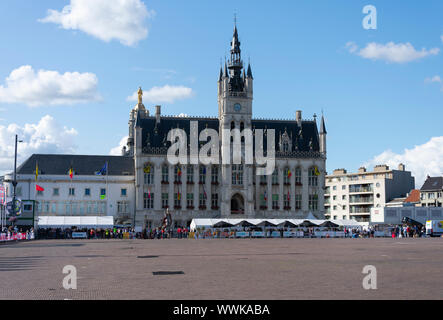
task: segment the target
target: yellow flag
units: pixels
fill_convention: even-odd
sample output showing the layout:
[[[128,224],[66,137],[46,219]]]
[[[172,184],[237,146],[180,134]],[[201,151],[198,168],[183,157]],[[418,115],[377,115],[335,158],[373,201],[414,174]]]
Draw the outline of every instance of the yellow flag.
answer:
[[[38,162],[36,162],[35,177],[36,182],[38,178]]]
[[[318,175],[319,177],[320,173],[317,166],[314,167],[315,172],[314,172],[317,177]]]

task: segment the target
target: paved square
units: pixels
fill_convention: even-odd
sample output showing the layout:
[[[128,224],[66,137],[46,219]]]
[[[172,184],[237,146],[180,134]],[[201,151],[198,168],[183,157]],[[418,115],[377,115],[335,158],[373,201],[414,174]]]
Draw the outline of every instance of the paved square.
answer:
[[[317,299],[443,299],[443,239],[308,239],[174,240],[46,240],[0,245],[0,299]],[[78,290],[64,290],[61,284],[65,276],[62,272],[64,265],[72,265],[77,268],[78,280]],[[362,284],[365,275],[361,272],[366,264],[377,267],[377,290],[364,290]]]

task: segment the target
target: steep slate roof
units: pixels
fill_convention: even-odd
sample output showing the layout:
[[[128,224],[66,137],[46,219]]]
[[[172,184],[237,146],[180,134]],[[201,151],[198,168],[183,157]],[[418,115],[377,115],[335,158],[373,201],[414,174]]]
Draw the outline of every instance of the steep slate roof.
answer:
[[[187,134],[189,143],[190,121],[198,121],[198,127],[199,133],[206,128],[215,129],[218,133],[219,127],[219,121],[217,118],[181,117],[161,117],[160,123],[157,126],[155,117],[149,117],[145,118],[137,117],[136,127],[142,127],[142,146],[154,148],[164,147],[168,147],[172,144],[167,140],[167,135],[170,130],[178,128],[185,130]],[[286,131],[290,138],[292,134],[292,141],[293,151],[310,151],[309,144],[312,138],[312,151],[319,151],[318,129],[315,121],[302,121],[302,139],[299,135],[300,129],[296,121],[286,120],[257,120],[252,119],[252,129],[275,129],[275,143],[277,152],[280,139],[280,135]],[[266,149],[266,139],[264,136],[264,146]],[[297,143],[297,149],[294,147]]]
[[[133,158],[129,157],[119,156],[72,155],[39,154],[34,154],[16,169],[18,174],[35,174],[36,163],[38,162],[39,174],[42,175],[68,175],[69,168],[72,166],[75,175],[95,175],[97,171],[103,168],[104,164],[108,161],[108,171],[110,176],[121,176],[134,175],[134,163]]]
[[[420,190],[423,191],[443,190],[443,177],[428,177],[427,179]]]

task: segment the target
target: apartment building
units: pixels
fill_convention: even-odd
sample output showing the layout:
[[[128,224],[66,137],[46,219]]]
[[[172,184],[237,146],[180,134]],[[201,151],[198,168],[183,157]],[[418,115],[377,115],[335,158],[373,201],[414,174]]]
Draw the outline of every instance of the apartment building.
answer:
[[[388,165],[378,165],[370,172],[362,166],[357,173],[349,173],[344,169],[340,169],[334,170],[333,175],[326,175],[325,202],[325,215],[326,219],[353,219],[360,222],[370,222],[371,208],[380,208],[385,206],[389,202],[395,198],[406,197],[411,190],[415,188],[415,180],[410,171],[406,171],[405,165],[400,164],[397,170],[390,169]]]

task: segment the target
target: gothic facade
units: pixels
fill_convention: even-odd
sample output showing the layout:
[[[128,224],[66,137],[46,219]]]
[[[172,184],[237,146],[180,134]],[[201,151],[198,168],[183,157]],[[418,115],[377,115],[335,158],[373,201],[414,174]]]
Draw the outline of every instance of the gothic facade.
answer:
[[[326,130],[323,116],[319,128],[314,114],[313,120],[303,120],[301,111],[297,111],[294,120],[270,120],[253,118],[253,78],[251,64],[244,68],[237,28],[235,26],[230,52],[230,58],[220,70],[218,82],[218,118],[200,117],[180,117],[162,116],[160,106],[155,106],[155,113],[151,115],[142,102],[140,90],[138,103],[130,113],[128,142],[122,154],[134,157],[135,177],[135,226],[157,227],[162,219],[167,208],[171,211],[174,224],[181,226],[187,224],[194,218],[303,218],[307,217],[324,218],[324,202],[326,143]],[[265,135],[268,130],[275,130],[275,172],[271,175],[256,175],[256,164],[241,163],[228,165],[218,164],[204,165],[200,164],[170,164],[167,158],[167,151],[171,144],[168,140],[168,131],[178,128],[185,131],[189,140],[191,122],[198,121],[198,133],[207,128],[220,132],[236,128],[242,131],[247,128],[253,130],[262,129]],[[220,151],[225,147],[231,148],[232,139],[224,139],[220,133]],[[245,141],[243,136],[241,142],[244,148]]]

